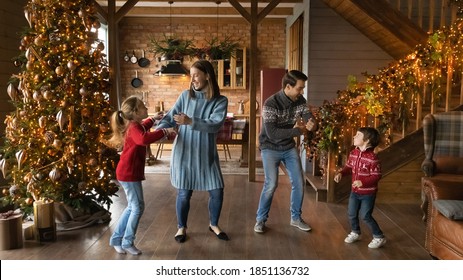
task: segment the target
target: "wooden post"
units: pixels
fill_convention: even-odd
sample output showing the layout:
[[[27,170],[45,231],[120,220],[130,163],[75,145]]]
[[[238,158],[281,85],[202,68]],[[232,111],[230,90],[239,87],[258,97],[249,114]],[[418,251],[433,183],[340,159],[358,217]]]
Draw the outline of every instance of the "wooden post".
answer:
[[[446,89],[445,104],[445,112],[451,111],[450,110],[450,105],[452,90],[453,70],[453,60],[451,55],[448,60],[447,73]]]
[[[416,130],[417,130],[421,127],[422,113],[422,104],[421,97],[418,93],[416,100]]]
[[[332,151],[328,151],[328,160],[327,167],[325,171],[326,180],[327,194],[327,202],[334,202],[336,201],[335,194],[335,187],[334,178],[336,170],[336,153]]]
[[[460,104],[463,104],[463,74],[460,82],[461,86],[460,91]]]

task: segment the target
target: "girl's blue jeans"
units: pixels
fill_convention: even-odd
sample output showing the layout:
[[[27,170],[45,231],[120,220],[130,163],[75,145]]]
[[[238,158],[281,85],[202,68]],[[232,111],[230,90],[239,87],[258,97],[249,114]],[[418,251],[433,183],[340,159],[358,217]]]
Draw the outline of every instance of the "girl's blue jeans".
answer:
[[[127,248],[133,246],[136,234],[140,219],[144,211],[145,206],[141,181],[135,182],[129,182],[119,181],[125,192],[128,204],[122,214],[112,235],[110,239],[110,246],[122,246],[123,248]]]

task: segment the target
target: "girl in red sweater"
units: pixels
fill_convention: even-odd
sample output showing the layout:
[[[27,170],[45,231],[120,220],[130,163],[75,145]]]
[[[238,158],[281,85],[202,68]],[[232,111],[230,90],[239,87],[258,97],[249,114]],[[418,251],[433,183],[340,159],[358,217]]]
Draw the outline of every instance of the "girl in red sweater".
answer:
[[[162,117],[162,113],[157,113],[155,116],[148,118],[147,109],[142,100],[135,96],[131,96],[122,103],[119,111],[114,112],[111,118],[111,125],[113,133],[110,142],[114,146],[122,150],[119,162],[116,169],[116,177],[125,192],[128,204],[122,214],[110,239],[110,244],[118,253],[123,254],[127,252],[133,255],[138,255],[142,253],[134,244],[135,237],[139,222],[144,210],[144,202],[142,186],[142,180],[145,180],[144,172],[146,156],[146,146],[167,136],[174,130],[172,128],[150,131],[156,120]]]
[[[340,172],[335,175],[334,181],[339,182],[344,175],[352,174],[352,186],[348,204],[348,216],[352,229],[351,233],[345,238],[345,243],[352,243],[360,239],[360,234],[359,215],[372,232],[373,238],[368,247],[374,249],[382,247],[386,242],[383,232],[372,215],[375,203],[376,195],[378,188],[378,182],[382,176],[381,172],[380,163],[374,151],[375,147],[379,144],[380,138],[379,132],[375,129],[370,127],[361,127],[357,132],[353,139],[355,148],[349,155],[346,165]]]

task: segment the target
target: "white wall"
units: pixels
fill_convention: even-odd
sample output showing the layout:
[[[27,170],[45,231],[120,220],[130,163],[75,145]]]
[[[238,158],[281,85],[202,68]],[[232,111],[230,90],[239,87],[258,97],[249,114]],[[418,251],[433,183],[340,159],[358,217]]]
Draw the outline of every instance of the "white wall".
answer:
[[[308,101],[310,105],[321,106],[324,100],[332,100],[336,98],[338,90],[342,90],[346,89],[348,75],[355,75],[359,80],[363,80],[362,72],[367,72],[372,74],[376,74],[380,68],[386,67],[393,59],[348,22],[324,4],[322,0],[310,0],[310,9],[308,35],[308,75],[309,79],[307,87],[308,93]]]

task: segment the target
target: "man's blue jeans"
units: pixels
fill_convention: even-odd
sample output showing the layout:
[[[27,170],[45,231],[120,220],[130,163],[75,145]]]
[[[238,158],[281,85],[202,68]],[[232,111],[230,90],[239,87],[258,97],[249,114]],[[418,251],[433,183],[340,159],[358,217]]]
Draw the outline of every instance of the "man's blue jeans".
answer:
[[[348,206],[348,217],[351,225],[352,231],[358,234],[361,234],[361,231],[359,221],[359,216],[370,229],[374,238],[383,238],[384,235],[376,221],[372,215],[374,209],[376,194],[366,195],[361,195],[351,192],[349,199]]]
[[[125,192],[128,204],[126,208],[123,212],[113,233],[110,239],[110,246],[122,246],[123,248],[127,248],[133,246],[136,234],[140,219],[144,211],[145,206],[141,181],[135,182],[127,182],[119,181]]]
[[[280,163],[283,163],[286,169],[290,179],[291,187],[290,207],[291,219],[296,221],[301,219],[302,205],[304,193],[304,177],[300,157],[296,147],[285,151],[281,151],[266,149],[261,150],[261,154],[265,176],[264,183],[260,198],[256,219],[258,222],[267,220],[271,205],[274,193],[278,185],[278,176]]]
[[[193,190],[178,189],[176,203],[176,209],[178,224],[178,228],[187,228],[188,215],[190,207],[190,201],[193,191]],[[210,226],[218,226],[218,222],[219,220],[223,202],[223,188],[220,188],[208,191],[209,192],[208,211],[209,209]]]

